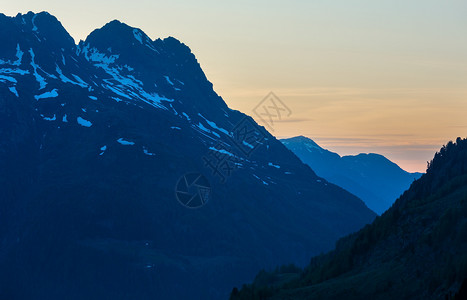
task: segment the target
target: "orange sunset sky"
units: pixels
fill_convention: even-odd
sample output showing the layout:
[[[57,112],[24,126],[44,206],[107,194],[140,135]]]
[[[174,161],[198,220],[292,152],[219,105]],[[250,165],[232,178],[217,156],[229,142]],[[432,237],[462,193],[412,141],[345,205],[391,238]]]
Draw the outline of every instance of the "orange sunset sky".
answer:
[[[29,11],[47,11],[57,17],[77,42],[95,29],[114,19],[142,29],[153,39],[174,36],[189,46],[197,57],[208,78],[230,107],[252,115],[252,110],[271,90],[293,111],[290,116],[275,124],[273,134],[279,138],[303,135],[310,137],[323,147],[343,155],[370,152],[382,153],[408,171],[424,171],[427,162],[442,145],[458,136],[467,137],[467,1],[459,0],[442,1],[434,0],[396,0],[248,1],[194,1],[116,0],[90,1],[25,0],[7,1],[2,0],[2,13],[10,16]]]

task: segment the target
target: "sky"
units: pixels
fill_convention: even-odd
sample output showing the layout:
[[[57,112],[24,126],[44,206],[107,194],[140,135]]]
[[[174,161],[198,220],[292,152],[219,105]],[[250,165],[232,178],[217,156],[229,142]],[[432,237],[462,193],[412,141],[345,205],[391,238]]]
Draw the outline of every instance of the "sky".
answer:
[[[14,0],[0,0],[1,13],[12,16],[18,13],[47,11],[57,17],[76,41],[83,39],[93,30],[112,20],[116,19],[143,30],[152,38],[176,37],[191,48],[217,93],[222,96],[230,107],[254,116],[253,110],[269,92],[273,91],[290,110],[291,114],[274,123],[271,133],[280,138],[303,135],[311,138],[323,147],[343,155],[374,152],[384,155],[408,171],[425,171],[427,162],[442,145],[459,136],[467,138],[467,1],[463,0],[340,0],[238,1],[202,0],[193,1],[123,0]]]

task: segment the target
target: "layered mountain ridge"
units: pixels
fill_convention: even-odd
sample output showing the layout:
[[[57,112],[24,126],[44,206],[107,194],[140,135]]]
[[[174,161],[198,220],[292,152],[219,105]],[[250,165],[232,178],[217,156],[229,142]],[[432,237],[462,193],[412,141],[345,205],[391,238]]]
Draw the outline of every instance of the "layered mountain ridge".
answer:
[[[303,162],[307,164],[320,176],[335,184],[341,186],[362,199],[368,207],[377,213],[381,214],[388,209],[401,194],[407,189],[413,181],[421,177],[423,173],[410,173],[402,169],[397,165],[382,155],[373,153],[342,156],[321,147],[311,139],[303,136],[299,136],[281,140],[286,147],[293,151]]]
[[[259,268],[273,265],[278,261],[305,264],[311,255],[330,249],[338,238],[360,228],[374,219],[375,214],[357,197],[319,177],[250,117],[229,108],[221,97],[216,94],[190,49],[174,38],[152,40],[139,29],[114,21],[95,31],[77,45],[56,18],[47,13],[29,13],[12,17],[0,16],[0,298],[95,299],[216,299],[227,297],[231,286],[252,278]],[[209,202],[199,209],[188,209],[175,200],[176,183],[185,173],[203,173],[212,186]],[[249,137],[234,135],[239,123],[252,125],[254,135]],[[219,159],[231,169],[207,164],[205,159]],[[254,150],[245,153],[241,147]]]

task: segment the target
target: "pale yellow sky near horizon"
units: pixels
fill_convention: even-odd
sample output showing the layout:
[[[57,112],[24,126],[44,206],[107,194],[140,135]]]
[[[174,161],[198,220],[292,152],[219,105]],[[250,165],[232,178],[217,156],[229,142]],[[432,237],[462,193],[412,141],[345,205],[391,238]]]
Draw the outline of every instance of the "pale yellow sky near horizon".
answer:
[[[84,39],[93,30],[114,19],[142,29],[153,39],[174,36],[189,46],[197,57],[208,78],[230,107],[252,115],[252,109],[272,90],[292,111],[291,116],[275,124],[273,134],[279,138],[304,135],[313,139],[323,147],[343,155],[372,152],[381,153],[408,171],[425,171],[426,163],[442,145],[458,136],[467,138],[467,1],[459,0],[442,1],[432,0],[351,0],[229,1],[200,0],[196,1],[114,0],[94,1],[22,0],[10,1],[0,0],[1,12],[9,16],[30,11],[47,11],[56,16],[75,40]]]

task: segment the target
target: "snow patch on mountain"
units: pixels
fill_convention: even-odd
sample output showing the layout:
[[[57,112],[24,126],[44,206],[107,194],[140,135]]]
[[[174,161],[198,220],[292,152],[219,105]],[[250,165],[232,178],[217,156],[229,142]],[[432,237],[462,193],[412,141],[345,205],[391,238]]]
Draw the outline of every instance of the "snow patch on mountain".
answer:
[[[243,145],[244,145],[252,149],[254,149],[254,146],[245,141],[242,141]]]
[[[119,57],[119,55],[113,55],[107,56],[103,53],[101,53],[95,48],[90,48],[90,44],[88,44],[79,49],[78,53],[83,53],[85,58],[90,62],[93,62],[95,66],[104,67],[114,63]]]
[[[40,95],[38,95],[34,96],[36,100],[44,99],[49,98],[53,98],[58,96],[58,90],[56,89],[51,90],[53,91],[46,92]]]
[[[150,156],[154,156],[157,154],[150,152],[149,151],[146,147],[144,147],[143,145],[143,153],[146,155]]]
[[[12,61],[8,60],[9,61],[5,61],[1,59],[0,60],[0,64],[6,64],[14,66],[20,66],[22,62],[22,58],[25,52],[21,51],[19,44],[17,44],[16,53],[17,60],[16,61]]]
[[[269,184],[256,175],[254,173],[253,176],[263,183],[265,185],[269,185]]]
[[[102,151],[99,155],[102,156],[105,152],[107,150],[107,146],[105,145],[99,149]]]
[[[83,88],[87,88],[89,86],[77,76],[75,75],[71,75],[74,76],[75,76],[80,79],[81,82],[77,82],[70,79],[64,75],[62,71],[59,67],[60,66],[56,65],[56,71],[60,78],[62,82],[67,83],[71,83],[71,84],[79,86]]]
[[[38,72],[38,68],[39,70],[40,68],[35,62],[35,54],[32,48],[31,49],[30,47],[29,52],[31,56],[31,66],[33,67],[34,73],[33,73],[36,79],[40,86],[40,90],[44,89],[46,87],[47,83],[45,80],[45,78],[41,76]]]
[[[17,80],[14,78],[9,76],[1,75],[0,76],[0,82],[2,82],[9,81],[13,83],[17,83]]]
[[[230,132],[224,129],[219,127],[216,123],[209,120],[202,115],[203,114],[198,113],[198,115],[204,119],[210,127],[225,134],[225,135],[230,136]]]
[[[209,150],[212,150],[218,152],[222,154],[224,154],[228,155],[232,157],[235,157],[235,155],[228,151],[224,149],[218,149],[214,147],[209,147]]]
[[[139,41],[140,44],[143,44],[143,36],[141,32],[137,29],[134,29],[133,32],[133,34],[136,40]]]
[[[217,133],[211,130],[210,130],[204,126],[203,125],[202,123],[198,123],[198,125],[194,125],[195,129],[197,128],[200,129],[200,130],[213,135],[217,137],[218,138],[220,138],[220,135]]]
[[[22,58],[24,53],[25,52],[21,51],[19,44],[17,44],[17,50],[16,54],[17,60],[15,62],[11,63],[16,66],[20,66],[22,61]]]
[[[168,76],[164,76],[164,77],[169,84],[173,86],[174,86],[174,84],[170,79]]]
[[[140,30],[135,28],[133,31],[134,38],[142,45],[144,45],[153,51],[159,53],[154,47],[151,43],[152,41]]]
[[[44,120],[49,121],[55,121],[56,119],[56,115],[54,114],[52,118],[48,117],[45,117],[42,113],[41,116]]]
[[[32,21],[32,31],[38,32],[36,31],[38,31],[38,28],[35,23],[35,20],[37,16],[37,14],[35,14],[32,18],[31,23]]]
[[[142,82],[131,75],[122,75],[120,71],[123,71],[123,67],[116,65],[116,61],[119,57],[119,55],[115,55],[107,56],[99,52],[96,48],[92,48],[88,45],[84,45],[81,50],[87,60],[93,63],[95,67],[103,69],[106,73],[112,77],[111,79],[103,79],[107,84],[102,87],[106,88],[119,96],[131,100],[140,100],[156,108],[167,110],[167,107],[163,105],[162,101],[169,102],[175,101],[162,96],[154,92],[148,92],[142,87],[144,86]]]
[[[15,87],[9,87],[9,90],[15,95],[17,96],[15,97],[19,97],[18,93]]]
[[[84,127],[91,127],[93,125],[91,121],[85,120],[85,119],[81,117],[77,117],[77,120],[78,124]]]
[[[185,118],[189,121],[192,119],[184,112],[182,112],[182,115],[186,117]]]
[[[22,75],[29,74],[29,71],[20,69],[19,69],[4,68],[0,69],[0,74],[15,74]]]
[[[124,139],[122,138],[120,138],[116,141],[122,145],[135,145],[135,143]]]
[[[268,166],[270,166],[274,167],[278,169],[281,168],[279,165],[276,165],[270,162],[269,161]]]

